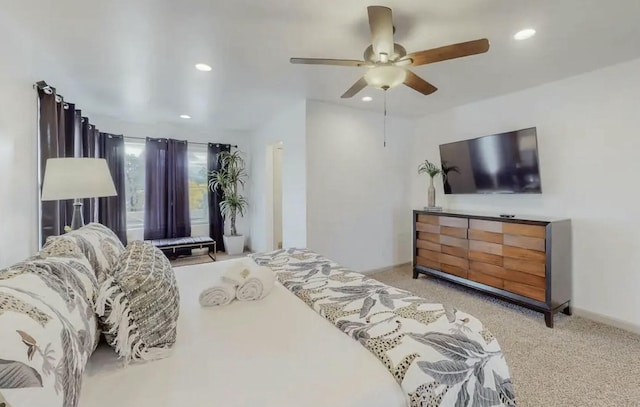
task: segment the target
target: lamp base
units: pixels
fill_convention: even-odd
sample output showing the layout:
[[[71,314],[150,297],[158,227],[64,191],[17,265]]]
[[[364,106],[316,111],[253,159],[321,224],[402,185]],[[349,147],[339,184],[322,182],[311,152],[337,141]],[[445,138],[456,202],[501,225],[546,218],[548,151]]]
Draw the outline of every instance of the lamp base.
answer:
[[[72,230],[76,230],[84,226],[83,212],[82,209],[83,205],[82,201],[78,200],[75,200],[73,205],[74,207],[73,215],[71,224],[70,226]]]

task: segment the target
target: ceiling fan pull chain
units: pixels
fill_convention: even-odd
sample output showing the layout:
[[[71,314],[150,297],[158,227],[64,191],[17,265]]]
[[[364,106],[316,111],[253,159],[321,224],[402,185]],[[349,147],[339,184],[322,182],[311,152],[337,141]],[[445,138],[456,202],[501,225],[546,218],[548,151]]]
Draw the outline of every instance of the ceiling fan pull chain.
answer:
[[[386,132],[387,108],[387,91],[385,88],[384,93],[384,114],[383,133],[383,147],[386,147]]]

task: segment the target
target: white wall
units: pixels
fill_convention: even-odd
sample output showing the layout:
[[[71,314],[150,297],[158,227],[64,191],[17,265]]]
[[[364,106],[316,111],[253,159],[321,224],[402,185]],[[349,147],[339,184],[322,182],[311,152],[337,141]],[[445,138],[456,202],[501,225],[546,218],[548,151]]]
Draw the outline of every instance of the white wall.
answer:
[[[0,63],[0,88],[3,96],[0,100],[0,174],[2,178],[0,185],[0,222],[2,233],[0,233],[0,269],[37,252],[37,163],[36,159],[37,127],[37,99],[36,92],[32,87],[34,80],[19,72],[13,63]]]
[[[111,117],[92,114],[94,115],[89,115],[90,121],[96,125],[101,131],[117,134],[122,134],[126,137],[143,138],[147,137],[160,138],[171,138],[193,142],[206,143],[221,143],[237,145],[246,155],[248,169],[250,166],[250,157],[247,153],[249,146],[249,133],[242,131],[204,129],[187,122],[181,125],[177,124],[157,123],[153,124],[125,122]],[[238,217],[237,222],[238,233],[248,236],[250,224],[248,215],[242,218]],[[209,236],[209,225],[192,225],[192,236]],[[142,240],[145,232],[142,228],[128,230],[127,234],[128,240]],[[228,233],[228,224],[225,229]]]
[[[306,208],[306,148],[305,129],[306,101],[300,101],[281,112],[251,134],[251,152],[252,164],[249,176],[250,215],[251,229],[251,249],[256,252],[271,249],[268,238],[273,236],[272,212],[273,205],[267,202],[268,191],[272,191],[272,185],[267,174],[272,173],[272,152],[269,147],[279,142],[283,142],[282,171],[282,211],[283,247],[307,247]]]
[[[388,117],[387,122],[387,146],[383,147],[383,114],[330,104],[310,101],[307,105],[307,212],[308,247],[346,266],[362,271],[377,269],[411,261],[411,216],[409,200],[408,156],[413,126],[408,119]]]
[[[640,324],[640,217],[640,58],[633,61],[515,93],[467,105],[423,118],[417,122],[412,149],[411,172],[407,175],[412,179],[411,202],[415,208],[424,207],[426,200],[427,178],[416,174],[415,166],[426,158],[439,162],[438,147],[442,143],[533,126],[537,127],[543,194],[536,196],[473,195],[444,198],[440,182],[437,197],[449,208],[492,211],[496,213],[537,214],[572,218],[573,229],[573,300],[576,308],[640,327]]]

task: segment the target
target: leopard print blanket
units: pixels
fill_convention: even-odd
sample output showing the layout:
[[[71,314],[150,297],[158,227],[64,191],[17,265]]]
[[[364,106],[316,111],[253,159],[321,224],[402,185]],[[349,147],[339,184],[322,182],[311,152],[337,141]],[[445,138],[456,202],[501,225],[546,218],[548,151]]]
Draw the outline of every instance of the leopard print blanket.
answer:
[[[309,306],[371,352],[384,364],[407,395],[407,404],[412,407],[443,406],[476,406],[480,407],[516,405],[508,368],[496,339],[476,318],[445,305],[432,303],[409,292],[389,286],[343,267],[311,251],[302,249],[289,249],[251,255],[258,264],[272,268],[281,283]]]

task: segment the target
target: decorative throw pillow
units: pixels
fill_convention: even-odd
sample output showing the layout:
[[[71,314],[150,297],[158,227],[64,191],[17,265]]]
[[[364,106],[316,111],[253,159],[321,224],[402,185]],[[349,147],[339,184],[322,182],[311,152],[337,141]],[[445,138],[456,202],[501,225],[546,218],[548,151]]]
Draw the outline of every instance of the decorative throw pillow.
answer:
[[[91,265],[98,281],[101,282],[111,275],[120,255],[124,252],[125,248],[113,231],[101,224],[97,223],[91,223],[83,227],[60,236],[49,237],[46,242],[43,250],[47,250],[49,246],[56,242],[61,240],[75,243],[86,257]]]
[[[107,341],[127,363],[133,360],[150,360],[162,358],[168,355],[170,347],[175,343],[177,323],[179,312],[179,294],[173,270],[166,256],[158,249],[151,244],[140,241],[134,241],[129,244],[115,266],[113,274],[101,284],[96,308]]]

